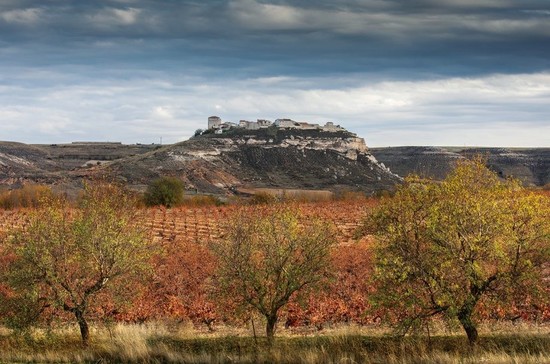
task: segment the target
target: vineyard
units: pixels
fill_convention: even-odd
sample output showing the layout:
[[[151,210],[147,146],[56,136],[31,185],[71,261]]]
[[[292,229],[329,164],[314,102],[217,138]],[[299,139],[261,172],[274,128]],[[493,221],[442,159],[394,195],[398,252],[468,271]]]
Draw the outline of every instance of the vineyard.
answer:
[[[126,286],[126,302],[122,305],[111,298],[108,291],[101,294],[101,298],[93,308],[94,318],[131,322],[142,322],[161,319],[193,322],[196,326],[212,330],[220,323],[240,325],[247,316],[235,313],[232,302],[218,299],[211,279],[216,271],[216,262],[209,248],[211,242],[224,239],[226,223],[239,213],[268,211],[270,207],[263,205],[227,205],[223,206],[163,208],[159,207],[139,210],[138,224],[142,225],[158,250],[151,260],[152,274],[146,277],[129,277]],[[295,202],[290,204],[291,208],[299,211],[303,221],[319,219],[333,226],[337,232],[338,246],[332,255],[333,275],[323,291],[309,291],[301,301],[292,301],[285,311],[281,323],[288,327],[304,326],[319,329],[335,323],[378,324],[387,313],[373,308],[369,302],[369,294],[375,290],[372,284],[371,240],[367,237],[358,237],[358,229],[371,208],[378,204],[376,199],[352,199],[343,201]],[[550,320],[550,308],[533,306],[506,308],[487,305],[479,309],[483,317],[491,319],[525,319],[539,321]],[[18,226],[24,226],[28,221],[29,210],[0,210],[0,227],[1,231]],[[50,318],[68,319],[65,313],[51,309]],[[392,313],[396,319],[400,313]]]
[[[159,250],[151,263],[155,273],[149,277],[135,277],[127,283],[127,299],[133,303],[121,311],[106,293],[95,312],[98,317],[109,317],[124,321],[137,322],[162,318],[188,319],[198,324],[206,324],[209,328],[220,320],[234,322],[239,319],[228,314],[231,309],[231,302],[218,303],[213,296],[213,289],[210,285],[210,278],[215,272],[215,261],[209,249],[209,243],[224,238],[226,223],[232,219],[236,213],[268,212],[270,206],[260,205],[229,205],[225,206],[162,208],[146,208],[139,210],[138,224],[144,226],[150,239]],[[314,324],[320,327],[327,321],[365,321],[364,311],[367,306],[365,292],[369,290],[367,283],[369,266],[368,239],[356,239],[357,231],[369,208],[375,205],[377,200],[351,199],[347,201],[299,202],[291,203],[291,208],[299,211],[304,222],[314,219],[322,220],[335,229],[339,247],[334,254],[334,265],[340,272],[336,274],[332,284],[341,288],[328,293],[312,294],[307,302],[294,303],[289,306],[286,325]],[[0,227],[2,231],[27,224],[31,209],[0,210]],[[65,316],[61,313],[52,311],[52,315]]]
[[[190,243],[203,244],[213,240],[223,238],[225,222],[231,220],[237,210],[265,209],[267,207],[257,206],[245,206],[232,205],[219,207],[214,206],[195,208],[187,208],[183,207],[168,209],[160,207],[142,210],[142,220],[149,227],[152,238],[156,241],[163,244],[176,241],[183,243]],[[333,224],[337,230],[337,234],[340,244],[349,244],[355,241],[354,237],[358,228],[368,209],[375,204],[375,200],[360,200],[293,203],[293,208],[297,209],[305,220],[316,218],[325,221],[329,224]],[[4,213],[4,221],[13,219],[13,214]]]
[[[157,243],[164,244],[175,241],[200,244],[224,237],[224,223],[230,220],[237,210],[266,209],[261,206],[251,206],[229,205],[227,206],[210,206],[190,208],[186,207],[179,207],[168,209],[163,207],[145,208],[140,211],[140,223],[146,227],[152,239]],[[306,221],[311,218],[320,219],[334,225],[338,232],[338,236],[340,244],[348,244],[355,241],[354,236],[357,229],[369,208],[375,205],[376,200],[366,200],[359,199],[347,201],[330,201],[293,203],[292,207],[297,209]],[[2,210],[0,212],[0,231],[19,226],[25,226],[29,209]]]
[[[226,233],[224,226],[238,213],[269,211],[270,206],[245,206],[232,205],[217,207],[185,208],[157,208],[142,210],[142,219],[148,226],[152,239],[167,252],[155,262],[157,270],[154,282],[142,291],[143,295],[137,308],[120,316],[123,320],[142,321],[157,316],[189,319],[200,325],[204,324],[211,329],[218,321],[239,322],[243,317],[233,317],[231,302],[216,302],[215,288],[209,286],[210,278],[215,272],[215,262],[208,247],[210,242],[223,239]],[[325,293],[311,292],[306,302],[293,302],[286,311],[285,326],[313,325],[319,328],[330,322],[350,321],[365,322],[371,318],[363,315],[368,306],[365,294],[368,290],[369,262],[368,239],[356,239],[357,230],[369,209],[375,204],[376,200],[351,200],[347,201],[332,201],[292,203],[292,208],[298,210],[304,221],[319,219],[335,227],[339,246],[333,257],[334,265],[338,272],[330,283],[339,290],[330,289]]]

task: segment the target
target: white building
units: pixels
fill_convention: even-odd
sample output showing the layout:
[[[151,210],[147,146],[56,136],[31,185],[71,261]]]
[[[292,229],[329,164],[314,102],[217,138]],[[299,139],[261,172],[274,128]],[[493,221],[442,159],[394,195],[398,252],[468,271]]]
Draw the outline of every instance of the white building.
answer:
[[[298,126],[299,124],[291,119],[287,119],[286,118],[282,119],[276,119],[274,125],[280,128],[294,128]]]
[[[288,118],[275,119],[275,123],[265,119],[257,119],[257,121],[240,120],[238,124],[230,122],[223,122],[221,118],[217,116],[210,116],[208,119],[208,129],[221,130],[226,130],[237,127],[247,130],[257,130],[263,128],[267,128],[273,125],[279,128],[293,128],[303,130],[319,130],[331,132],[345,131],[347,130],[339,125],[336,125],[332,122],[327,122],[323,127],[319,124],[313,124],[305,122],[298,122]]]
[[[305,122],[300,122],[298,128],[304,130],[316,130],[321,129],[320,125],[318,124],[312,124]]]
[[[262,119],[257,119],[257,124],[258,124],[260,128],[266,128],[272,125],[273,124],[270,120]]]
[[[240,120],[239,125],[240,127],[245,129],[248,130],[255,130],[260,129],[260,127],[259,123],[251,121],[244,120]]]
[[[236,123],[230,122],[223,122],[219,127],[219,128],[224,130],[228,130],[232,128],[234,128],[238,126]]]
[[[334,125],[334,123],[332,122],[328,122],[322,127],[323,131],[327,131],[334,132],[339,131],[343,131],[346,130],[339,125]]]
[[[208,119],[208,129],[217,129],[221,127],[222,121],[220,117],[216,116],[210,116]]]

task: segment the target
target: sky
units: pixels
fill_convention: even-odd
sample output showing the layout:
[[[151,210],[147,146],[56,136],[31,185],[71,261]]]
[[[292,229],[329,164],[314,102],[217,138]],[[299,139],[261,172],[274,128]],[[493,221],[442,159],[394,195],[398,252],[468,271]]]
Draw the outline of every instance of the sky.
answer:
[[[0,140],[50,144],[77,141],[116,141],[126,143],[174,143],[188,139],[196,129],[207,127],[207,118],[214,114],[226,121],[285,118],[314,123],[335,122],[364,138],[369,147],[412,145],[531,147],[550,147],[550,0],[121,0],[0,0]]]

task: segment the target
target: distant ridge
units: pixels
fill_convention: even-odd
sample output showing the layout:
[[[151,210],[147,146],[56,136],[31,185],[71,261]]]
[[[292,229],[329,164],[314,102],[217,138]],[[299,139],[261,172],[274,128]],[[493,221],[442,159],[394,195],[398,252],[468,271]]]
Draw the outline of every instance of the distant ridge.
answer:
[[[335,191],[352,190],[370,193],[393,188],[405,176],[412,173],[437,179],[443,179],[458,159],[480,154],[487,157],[488,166],[504,178],[512,176],[519,178],[528,186],[543,186],[550,183],[550,148],[472,148],[450,147],[411,147],[367,148],[363,139],[345,130],[333,131],[264,128],[259,130],[233,129],[220,134],[207,133],[173,145],[147,144],[126,145],[116,142],[78,142],[66,144],[30,145],[14,142],[0,142],[0,187],[15,188],[25,183],[39,183],[68,188],[78,188],[83,180],[97,174],[108,174],[119,179],[134,189],[142,190],[154,179],[163,175],[175,176],[183,181],[188,189],[198,192],[230,195],[236,191],[252,188],[295,189],[309,189]]]
[[[496,172],[503,178],[514,177],[520,179],[526,186],[543,186],[550,183],[550,148],[500,148],[478,147],[431,147],[416,146],[412,147],[401,147],[371,148],[370,150],[377,160],[387,166],[394,172],[401,176],[406,176],[410,173],[439,180],[443,179],[452,168],[456,160],[471,157],[475,155],[480,155],[486,158],[488,167]]]

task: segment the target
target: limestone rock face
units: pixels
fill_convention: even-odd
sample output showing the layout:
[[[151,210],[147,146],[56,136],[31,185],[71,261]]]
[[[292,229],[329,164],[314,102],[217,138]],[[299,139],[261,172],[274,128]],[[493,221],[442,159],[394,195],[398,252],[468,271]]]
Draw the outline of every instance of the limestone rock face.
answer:
[[[198,137],[142,155],[114,163],[109,167],[117,174],[129,181],[145,183],[147,179],[160,175],[172,175],[182,179],[187,186],[199,191],[215,193],[229,193],[239,188],[272,188],[340,190],[355,190],[373,193],[380,190],[392,189],[401,179],[379,163],[369,152],[364,140],[349,132],[326,132],[298,130],[290,131],[279,131],[275,134],[265,130],[248,130],[226,135],[210,135]]]
[[[220,135],[208,134],[171,145],[123,145],[119,143],[81,143],[42,145],[29,145],[11,142],[0,142],[0,187],[18,187],[25,183],[38,183],[59,186],[64,190],[80,186],[83,180],[97,174],[106,174],[119,179],[133,188],[142,190],[154,179],[165,175],[174,176],[181,179],[189,189],[218,194],[230,194],[240,188],[315,189],[336,191],[353,190],[370,193],[391,189],[407,175],[413,173],[438,180],[443,179],[459,159],[478,154],[486,157],[488,166],[504,178],[512,176],[521,179],[527,186],[542,186],[550,183],[550,148],[488,148],[412,147],[368,148],[363,139],[348,131],[288,130],[261,129],[234,131]]]

